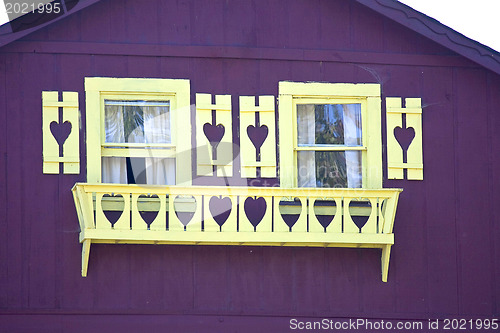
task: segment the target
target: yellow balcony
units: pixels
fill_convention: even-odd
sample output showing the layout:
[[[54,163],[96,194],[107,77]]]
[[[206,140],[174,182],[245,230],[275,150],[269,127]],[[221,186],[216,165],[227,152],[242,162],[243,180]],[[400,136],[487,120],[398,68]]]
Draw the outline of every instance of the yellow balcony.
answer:
[[[387,281],[390,250],[394,242],[393,225],[400,189],[353,189],[250,187],[191,187],[76,183],[72,189],[81,229],[80,240],[82,244],[82,276],[86,276],[91,243],[187,244],[283,246],[353,247],[382,248],[382,281]]]

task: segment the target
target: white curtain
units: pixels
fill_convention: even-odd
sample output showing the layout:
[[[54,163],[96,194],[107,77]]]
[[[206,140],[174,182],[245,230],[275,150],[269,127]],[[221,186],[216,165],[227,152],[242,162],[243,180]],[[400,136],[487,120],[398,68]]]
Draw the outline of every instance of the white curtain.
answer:
[[[344,143],[347,145],[353,145],[355,146],[362,145],[361,111],[361,104],[343,104],[344,138]],[[358,188],[362,187],[362,170],[361,151],[345,151],[348,186],[350,188]]]
[[[124,123],[122,107],[117,105],[106,105],[105,110],[105,142],[110,143],[112,142],[121,143],[125,142],[124,131]],[[102,183],[127,183],[126,161],[125,158],[117,157],[102,157]]]
[[[144,116],[144,129],[145,143],[172,143],[171,134],[170,113],[169,106],[146,106],[143,108]],[[145,160],[146,176],[147,184],[164,185],[175,185],[175,158],[159,158],[147,157]]]
[[[313,145],[315,142],[315,105],[310,104],[306,105],[300,105],[300,111],[297,112],[298,138],[298,145],[302,144]],[[298,178],[298,187],[316,187],[316,176],[315,155],[315,151],[298,151],[298,163],[297,168]]]

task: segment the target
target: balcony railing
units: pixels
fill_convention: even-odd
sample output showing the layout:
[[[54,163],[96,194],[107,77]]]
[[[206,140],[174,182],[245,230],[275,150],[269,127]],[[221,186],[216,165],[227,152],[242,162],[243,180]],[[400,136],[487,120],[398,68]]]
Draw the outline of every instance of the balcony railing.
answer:
[[[80,240],[82,244],[82,276],[86,276],[91,243],[190,244],[209,244],[287,246],[350,247],[382,248],[382,280],[387,281],[388,267],[391,247],[394,242],[393,225],[400,189],[352,189],[249,187],[191,187],[76,183],[72,189],[81,229]]]

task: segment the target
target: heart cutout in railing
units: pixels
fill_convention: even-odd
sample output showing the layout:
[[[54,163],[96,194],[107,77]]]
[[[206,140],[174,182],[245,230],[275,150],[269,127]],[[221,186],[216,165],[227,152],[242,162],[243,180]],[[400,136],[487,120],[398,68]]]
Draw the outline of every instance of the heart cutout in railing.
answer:
[[[294,198],[292,201],[286,198],[282,198],[279,204],[280,213],[283,219],[290,229],[290,232],[293,226],[298,220],[300,216],[302,209],[302,204],[299,198]]]
[[[112,226],[118,221],[122,214],[124,210],[125,206],[124,197],[120,194],[104,194],[101,201],[101,205],[103,212],[105,216]]]
[[[137,208],[144,222],[148,225],[148,229],[153,221],[155,220],[158,215],[161,205],[159,197],[154,194],[152,195],[140,195],[137,202]]]
[[[252,125],[251,125],[247,127],[247,133],[250,140],[253,144],[257,150],[262,146],[268,135],[269,130],[267,126],[263,125],[256,127]]]
[[[415,132],[414,128],[410,127],[404,128],[398,126],[394,128],[394,135],[396,139],[400,145],[403,151],[405,152],[407,151],[415,136]]]
[[[352,199],[349,204],[349,212],[353,221],[360,230],[364,227],[368,220],[370,216],[372,211],[371,207],[371,203],[368,199],[364,199],[356,200]]]
[[[209,123],[205,123],[203,127],[203,130],[205,135],[209,141],[213,148],[216,148],[221,141],[223,137],[225,132],[225,128],[221,123],[216,126]]]
[[[212,196],[209,201],[209,206],[210,212],[217,223],[220,227],[225,223],[231,213],[232,205],[231,199],[229,197],[225,197],[219,196],[221,197]]]
[[[314,212],[316,217],[322,226],[326,229],[330,224],[335,216],[337,209],[336,205],[336,201],[332,199],[330,200],[316,199],[314,205]]]
[[[192,219],[196,211],[196,201],[195,197],[191,196],[185,196],[177,195],[174,200],[174,210],[178,218],[184,226],[187,226]]]
[[[72,126],[71,122],[67,121],[66,121],[61,124],[53,120],[50,124],[50,130],[52,134],[57,142],[59,146],[62,146],[68,137],[71,132],[72,128]]]
[[[267,207],[266,200],[262,197],[248,197],[245,201],[244,206],[244,210],[247,217],[251,224],[256,228],[263,218],[265,214]]]

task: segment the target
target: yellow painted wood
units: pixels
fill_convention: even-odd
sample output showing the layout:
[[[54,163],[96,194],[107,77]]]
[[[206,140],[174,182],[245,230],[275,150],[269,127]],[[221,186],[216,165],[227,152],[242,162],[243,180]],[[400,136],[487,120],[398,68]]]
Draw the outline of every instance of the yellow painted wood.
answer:
[[[259,105],[256,107],[255,96],[240,96],[239,100],[240,118],[240,147],[241,169],[241,177],[248,178],[256,177],[257,167],[261,167],[261,177],[276,177],[276,141],[275,100],[274,96],[259,96]],[[247,129],[250,126],[255,126],[255,114],[259,112],[259,120],[260,126],[266,125],[268,129],[268,134],[266,139],[260,148],[260,161],[256,161],[256,149],[248,136]]]
[[[181,231],[169,232],[142,230],[137,231],[129,230],[104,230],[88,229],[86,235],[86,239],[92,239],[92,243],[125,244],[180,244],[203,245],[232,245],[281,246],[333,247],[376,248],[383,248],[384,245],[390,244],[394,244],[394,234],[345,234],[311,233],[304,234],[299,238],[292,232],[276,232],[270,233],[248,232],[204,232],[200,231],[192,232]]]
[[[367,97],[366,119],[362,119],[363,123],[363,128],[364,144],[367,148],[366,153],[363,151],[363,168],[364,170],[363,187],[370,188],[382,188],[382,140],[381,136],[382,132],[381,125],[382,120],[381,115],[381,100],[380,96],[375,96]],[[380,87],[379,85],[378,90],[380,95]]]
[[[202,176],[209,176],[213,175],[213,166],[217,167],[216,171],[217,177],[232,177],[233,156],[232,151],[232,118],[231,95],[215,95],[215,104],[212,104],[212,94],[196,93],[196,119],[197,159],[197,175]],[[217,156],[215,161],[212,155],[212,147],[204,133],[203,129],[205,124],[212,124],[212,110],[215,110],[215,116],[216,126],[220,124],[224,126],[224,134],[216,150]]]
[[[82,275],[86,271],[90,242],[95,243],[177,244],[215,244],[238,245],[347,247],[367,247],[384,249],[382,260],[383,275],[388,266],[389,254],[387,245],[395,244],[392,232],[398,197],[401,189],[353,189],[303,188],[205,187],[157,186],[152,185],[88,184],[77,183],[72,189],[81,229],[80,240],[84,245],[82,252]],[[266,212],[255,230],[245,213],[245,199],[263,197],[266,203]],[[212,197],[231,199],[231,213],[221,229],[215,221],[210,210],[210,201]],[[318,200],[335,200],[335,217],[325,231],[317,219],[313,204]],[[144,211],[160,211],[149,231],[139,212],[140,209]],[[122,210],[121,216],[112,228],[103,210]],[[363,215],[370,216],[361,233],[352,220],[352,215]],[[298,214],[299,211],[300,215],[291,230],[282,218],[282,213]],[[371,201],[372,208],[355,207],[349,208],[349,202],[361,199]],[[290,201],[298,197],[302,206],[285,206],[280,209],[279,203],[284,198]],[[190,221],[185,228],[178,217],[178,213],[193,213]],[[332,213],[332,207],[321,206],[315,210],[319,213]],[[160,198],[160,208],[151,203],[153,194]],[[166,231],[165,217],[168,213],[169,226]],[[104,197],[105,194],[115,195],[110,197]],[[387,203],[380,207],[384,199]]]
[[[382,248],[381,264],[382,276],[382,280],[383,282],[387,282],[388,278],[388,273],[390,257],[391,248],[391,244],[387,244],[389,245],[384,245]]]
[[[63,172],[66,174],[80,174],[79,153],[79,128],[78,92],[63,92],[63,101],[59,101],[57,91],[42,91],[42,109],[43,119],[42,123],[43,143],[43,172],[51,174],[59,174],[59,163],[63,163]],[[69,122],[71,125],[71,130],[62,147],[62,156],[59,155],[59,145],[50,130],[50,124],[53,122],[59,123],[59,108],[62,108],[62,122]]]
[[[177,158],[177,152],[175,148],[157,149],[148,149],[146,152],[144,149],[136,148],[101,148],[101,157],[142,157],[165,158]]]
[[[423,180],[423,164],[422,143],[421,98],[405,98],[405,108],[402,107],[402,100],[398,97],[386,97],[387,140],[388,174],[388,179],[403,179],[404,175],[403,169],[407,169],[407,178],[410,180]],[[415,136],[407,151],[407,161],[403,163],[403,150],[395,138],[394,131],[395,127],[402,127],[402,114],[406,114],[406,128],[412,127],[415,132]]]
[[[324,97],[337,96],[360,97],[380,97],[380,84],[360,84],[338,83],[326,83],[304,82],[295,82],[281,81],[279,84],[279,95],[293,95],[298,97],[305,96],[315,96]]]
[[[423,164],[422,141],[422,120],[421,98],[405,98],[405,107],[415,110],[420,110],[420,112],[406,113],[406,126],[414,128],[415,132],[415,136],[407,151],[407,161],[408,167],[407,176],[409,180],[423,180]],[[414,169],[410,166],[414,164],[419,166]]]
[[[283,83],[279,82],[279,96],[278,113],[279,123],[278,121],[279,129],[279,169],[280,187],[285,188],[291,188],[297,186],[296,173],[296,162],[294,159],[294,144],[293,140],[294,136],[294,127],[297,126],[293,123],[294,119],[293,114],[293,92],[286,94],[287,90],[283,91]]]
[[[397,203],[398,203],[399,195],[395,193],[393,193],[387,200],[385,210],[384,219],[384,223],[382,231],[384,233],[389,234],[393,232],[393,228],[396,211]]]
[[[81,271],[82,277],[86,277],[87,275],[88,268],[88,264],[90,253],[90,251],[91,239],[85,239],[82,244],[82,267]]]
[[[154,79],[132,78],[95,78],[85,78],[86,99],[87,159],[87,181],[95,183],[101,182],[101,156],[161,157],[171,157],[175,153],[176,163],[176,184],[188,187],[192,183],[191,160],[191,136],[192,128],[191,124],[190,85],[189,80],[179,79]],[[159,100],[170,101],[172,132],[172,144],[164,145],[133,145],[127,144],[113,145],[113,147],[121,146],[129,149],[106,148],[111,146],[104,142],[105,135],[104,130],[104,99],[119,100]],[[141,151],[132,146],[142,147]],[[162,150],[156,148],[164,148],[164,152],[158,152]],[[123,151],[131,150],[127,153]]]
[[[363,170],[362,188],[382,188],[382,157],[380,84],[351,84],[327,83],[279,82],[279,127],[280,183],[281,187],[297,187],[297,151],[304,150],[321,150],[325,151],[352,150],[361,150]],[[312,104],[355,103],[361,104],[362,120],[362,129],[363,143],[361,147],[338,146],[322,147],[318,149],[308,146],[297,144],[297,127],[296,108],[297,104]]]

